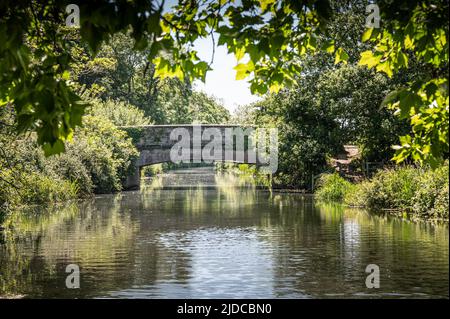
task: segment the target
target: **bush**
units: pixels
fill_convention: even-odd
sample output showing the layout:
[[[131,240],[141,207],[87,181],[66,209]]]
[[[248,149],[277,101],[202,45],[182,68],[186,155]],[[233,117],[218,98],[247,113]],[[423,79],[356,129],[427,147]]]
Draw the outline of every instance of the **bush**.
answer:
[[[9,211],[24,205],[41,204],[48,202],[56,202],[78,197],[84,197],[94,193],[108,193],[122,190],[122,185],[132,168],[132,163],[138,153],[127,134],[112,123],[109,119],[91,115],[86,115],[83,119],[84,126],[76,130],[72,140],[66,143],[66,152],[46,158],[41,148],[37,145],[35,134],[19,135],[0,126],[0,212]],[[131,114],[137,114],[133,121],[125,123],[134,125],[142,112],[131,109]],[[0,114],[0,118],[8,124],[13,124],[13,119]],[[121,112],[126,112],[127,105],[120,104]],[[108,104],[104,110],[112,106]]]
[[[26,205],[33,204],[41,204],[51,202],[59,202],[77,198],[78,190],[76,183],[65,180],[52,178],[41,173],[35,172],[23,175],[22,183],[23,184],[19,191],[21,203]]]
[[[423,170],[409,167],[390,170],[379,171],[371,180],[369,184],[366,184],[365,192],[366,206],[372,209],[400,209],[404,210],[410,208],[411,204],[411,200],[417,191],[419,186],[419,180]]]
[[[81,157],[83,145],[69,143],[66,152],[56,156],[46,159],[45,171],[50,171],[66,179],[75,182],[78,188],[78,193],[80,197],[84,197],[93,193],[94,189],[94,185],[91,174],[82,157]]]
[[[441,190],[436,198],[433,209],[432,210],[430,215],[435,217],[437,218],[441,218],[448,219],[449,211],[449,186],[447,183]]]
[[[84,119],[84,127],[78,131],[68,149],[68,153],[77,153],[92,179],[94,193],[106,193],[120,191],[123,183],[131,172],[132,167],[131,163],[137,157],[138,153],[131,141],[126,132],[119,129],[112,123],[108,120],[92,116],[86,116]]]
[[[428,217],[441,218],[448,216],[448,204],[449,168],[447,164],[435,170],[429,170],[425,172],[418,182],[418,188],[411,201],[412,211],[421,214],[427,215]]]
[[[149,177],[157,175],[164,172],[164,165],[162,164],[152,164],[154,165],[149,165],[142,168],[141,175],[144,176]]]
[[[108,120],[117,126],[127,126],[144,125],[148,125],[152,124],[151,119],[145,116],[144,111],[143,111],[132,105],[122,101],[106,100],[108,101],[103,102],[99,100],[96,100],[91,103],[92,105],[89,110],[89,114],[96,117]]]
[[[320,177],[317,184],[318,188],[316,192],[316,196],[320,201],[329,202],[342,202],[346,194],[353,191],[354,186],[348,181],[343,178],[336,173],[332,174],[325,174]]]
[[[0,172],[0,198],[2,210],[9,210],[23,205],[40,204],[51,202],[59,202],[77,198],[78,194],[78,188],[75,182],[71,182],[63,179],[50,177],[44,173],[36,171],[28,171],[16,172],[12,170],[4,170]],[[10,184],[6,185],[5,181],[14,178],[14,187]]]
[[[343,201],[346,204],[353,207],[367,207],[368,199],[368,195],[370,191],[371,186],[370,181],[363,181],[358,184],[354,184],[348,191],[344,196]]]
[[[355,185],[344,195],[344,203],[351,206],[363,206],[373,210],[389,209],[410,212],[418,215],[424,218],[435,218],[448,219],[449,199],[449,162],[434,170],[427,168],[403,167],[391,170],[386,170],[378,172],[371,180],[365,181]]]

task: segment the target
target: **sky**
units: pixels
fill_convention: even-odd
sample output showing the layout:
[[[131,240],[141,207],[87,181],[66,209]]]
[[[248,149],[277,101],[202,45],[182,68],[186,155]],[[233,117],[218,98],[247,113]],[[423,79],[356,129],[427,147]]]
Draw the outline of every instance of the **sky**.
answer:
[[[207,72],[205,83],[197,80],[194,84],[194,88],[214,96],[223,102],[224,106],[232,113],[239,105],[244,105],[257,101],[261,98],[250,93],[250,84],[245,80],[235,80],[236,71],[233,68],[238,64],[233,54],[228,54],[225,46],[217,46],[216,44],[214,61],[211,66],[213,70]],[[213,48],[211,37],[197,40],[194,44],[194,49],[198,51],[198,55],[203,61],[210,62]],[[217,45],[218,35],[215,34],[215,41]]]

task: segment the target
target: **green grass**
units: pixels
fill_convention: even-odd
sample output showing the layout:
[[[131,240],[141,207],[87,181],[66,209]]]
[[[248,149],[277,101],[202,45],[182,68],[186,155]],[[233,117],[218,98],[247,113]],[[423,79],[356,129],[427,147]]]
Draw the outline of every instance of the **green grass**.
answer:
[[[316,196],[320,201],[329,202],[342,202],[346,194],[353,191],[354,185],[348,181],[341,177],[336,173],[332,174],[325,174],[320,177],[317,184],[318,188],[316,192]]]
[[[364,207],[374,211],[387,210],[401,211],[414,214],[425,219],[431,218],[444,219],[448,219],[449,199],[448,201],[449,189],[449,167],[448,162],[435,170],[429,168],[401,167],[394,169],[380,171],[372,178],[357,184],[353,184],[336,174],[328,174],[323,176],[319,181],[319,187],[316,192],[316,196],[319,201],[330,202],[340,202],[350,206]]]

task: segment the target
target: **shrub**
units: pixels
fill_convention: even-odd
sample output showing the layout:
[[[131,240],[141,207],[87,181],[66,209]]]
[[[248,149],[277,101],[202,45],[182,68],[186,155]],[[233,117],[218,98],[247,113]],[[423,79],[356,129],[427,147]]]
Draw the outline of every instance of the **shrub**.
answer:
[[[412,198],[411,201],[412,210],[417,213],[425,215],[429,217],[436,217],[441,218],[448,215],[448,191],[449,177],[448,179],[449,169],[448,165],[444,165],[435,170],[429,170],[424,173],[418,183],[418,189]]]
[[[66,143],[66,151],[62,154],[49,157],[45,157],[41,148],[37,145],[35,134],[25,135],[18,135],[0,127],[0,190],[0,213],[25,205],[62,201],[77,197],[83,197],[94,193],[108,193],[122,190],[122,185],[132,168],[131,164],[138,154],[126,132],[122,131],[108,119],[97,116],[88,115],[83,118],[84,127],[77,129],[72,140]],[[126,106],[122,104],[123,112]],[[13,124],[10,119],[6,119]]]
[[[51,202],[60,202],[76,198],[78,195],[78,188],[75,182],[72,182],[58,178],[51,177],[39,171],[23,171],[19,172],[11,170],[5,170],[1,172],[0,181],[1,186],[0,191],[0,199],[3,210],[9,210],[23,205],[40,204]],[[5,185],[4,181],[14,176],[14,186],[10,185]]]
[[[84,128],[79,130],[69,148],[73,148],[73,152],[77,152],[82,161],[86,167],[92,179],[95,193],[106,193],[118,191],[122,190],[122,185],[126,178],[131,172],[132,167],[131,163],[137,157],[138,153],[127,134],[127,133],[119,129],[112,123],[108,120],[97,117],[89,116],[84,117]]]
[[[77,198],[78,190],[76,183],[65,180],[52,178],[41,173],[33,172],[32,173],[24,174],[22,181],[23,184],[19,191],[21,203],[26,205],[31,204],[41,204],[51,202],[59,202]]]
[[[437,196],[435,200],[434,206],[432,210],[430,215],[437,218],[441,218],[448,219],[449,213],[449,186],[447,183],[441,190]]]
[[[316,192],[316,196],[320,201],[331,202],[342,202],[346,194],[353,191],[354,186],[348,181],[343,178],[336,173],[332,174],[325,174],[320,177],[317,184],[318,188]]]
[[[162,164],[152,164],[154,165],[149,165],[142,168],[141,175],[146,176],[148,177],[157,175],[164,172],[164,165]]]
[[[126,126],[143,125],[147,125],[152,124],[151,119],[145,116],[144,112],[136,107],[128,103],[121,101],[108,100],[104,102],[98,100],[94,100],[89,110],[90,115],[100,118],[108,120],[117,126]]]
[[[366,206],[367,206],[373,209],[381,209],[385,208],[392,209],[407,209],[411,207],[411,199],[418,190],[420,177],[423,170],[410,167],[404,167],[391,170],[380,171],[371,179],[370,184],[366,185],[366,200],[367,198]]]
[[[370,191],[371,186],[370,181],[363,181],[358,184],[353,185],[344,196],[344,200],[343,201],[346,205],[354,207],[366,207],[369,200],[368,199],[368,195]]]
[[[94,190],[94,184],[91,175],[80,154],[82,154],[80,149],[83,145],[76,145],[72,143],[68,145],[66,152],[48,159],[48,163],[46,166],[46,171],[51,170],[64,178],[77,184],[79,196],[83,197],[92,194]]]
[[[434,170],[427,168],[403,167],[395,169],[380,171],[370,180],[357,184],[346,193],[344,197],[344,203],[351,206],[363,206],[373,210],[389,209],[405,211],[416,214],[424,218],[435,218],[448,219],[449,199],[449,165],[447,161],[445,164]]]

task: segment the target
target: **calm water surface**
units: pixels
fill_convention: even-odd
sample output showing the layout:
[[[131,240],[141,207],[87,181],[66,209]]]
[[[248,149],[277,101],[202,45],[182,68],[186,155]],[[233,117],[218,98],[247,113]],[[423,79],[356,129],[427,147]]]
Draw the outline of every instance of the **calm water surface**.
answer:
[[[360,298],[364,297],[407,298],[449,297],[449,226],[438,226],[425,223],[414,223],[392,217],[372,215],[364,211],[316,204],[312,197],[298,194],[276,194],[250,187],[228,187],[232,185],[248,186],[250,182],[206,173],[203,168],[189,172],[181,171],[150,180],[141,191],[96,197],[91,200],[54,207],[43,207],[11,216],[5,223],[6,229],[0,233],[0,296],[49,297],[140,298]],[[81,289],[65,289],[66,269],[67,264],[78,264],[81,272]],[[380,266],[380,289],[367,289],[365,285],[365,268],[369,263]],[[171,185],[182,185],[182,189],[157,189],[167,184],[169,179]],[[216,185],[214,189],[200,185]]]

